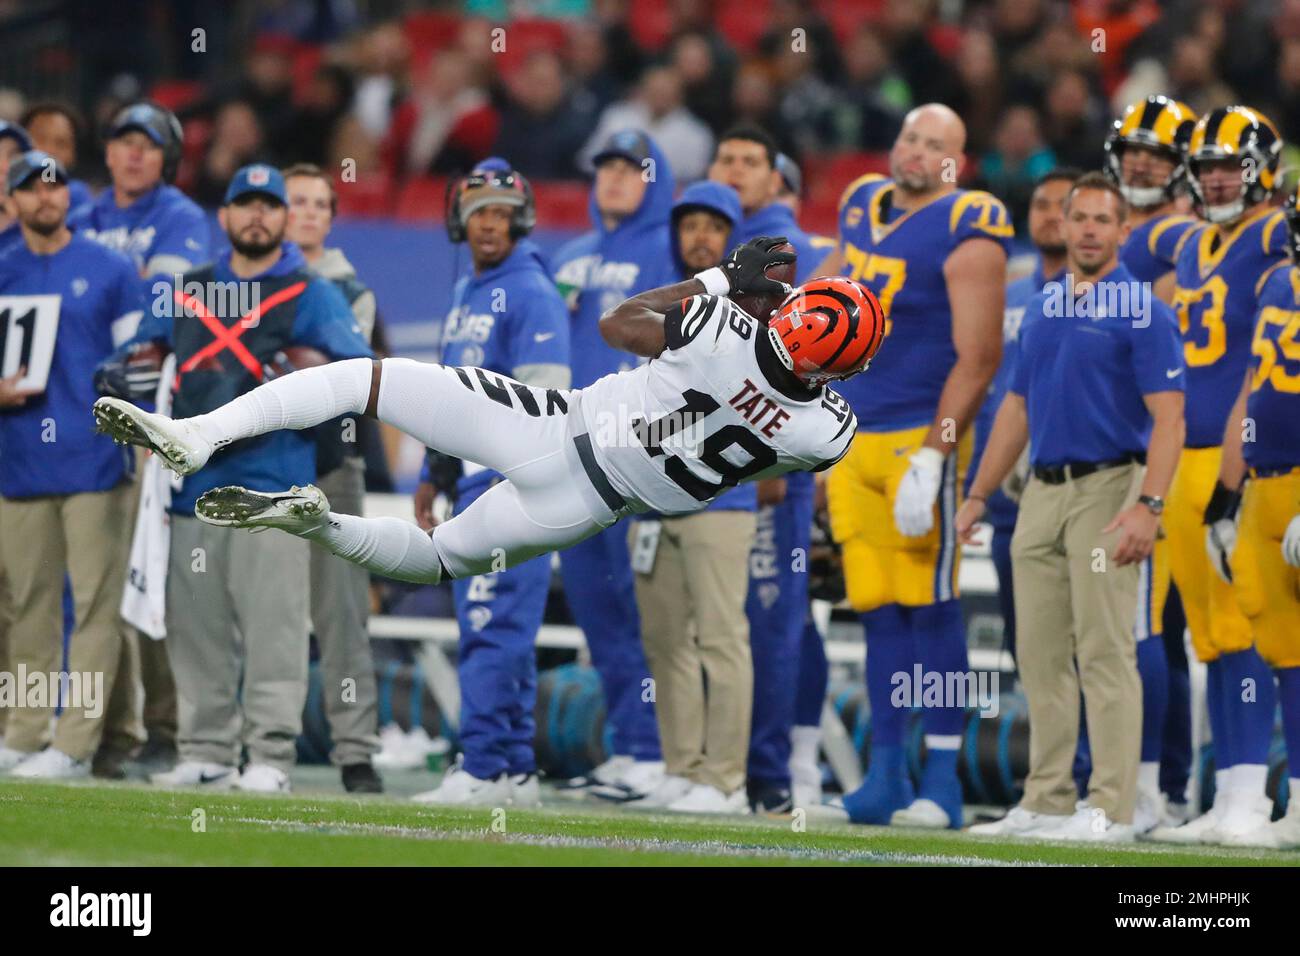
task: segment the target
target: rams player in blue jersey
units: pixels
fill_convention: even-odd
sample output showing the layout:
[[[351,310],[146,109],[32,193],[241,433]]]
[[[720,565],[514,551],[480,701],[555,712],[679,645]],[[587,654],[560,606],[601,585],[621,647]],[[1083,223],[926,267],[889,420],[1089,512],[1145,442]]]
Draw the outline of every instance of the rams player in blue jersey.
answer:
[[[1243,494],[1235,550],[1231,553],[1230,572],[1239,606],[1252,625],[1258,651],[1276,674],[1289,767],[1289,802],[1285,816],[1271,824],[1265,810],[1269,808],[1252,792],[1259,810],[1254,828],[1227,835],[1223,841],[1236,845],[1300,849],[1300,207],[1300,194],[1293,194],[1284,208],[1292,261],[1276,265],[1266,274],[1252,344],[1251,365],[1225,429],[1220,483]],[[1214,528],[1207,530],[1211,551],[1218,545]]]
[[[1173,302],[1176,258],[1187,240],[1202,224],[1180,208],[1180,198],[1186,183],[1186,151],[1197,117],[1186,104],[1158,94],[1129,105],[1115,122],[1105,144],[1105,172],[1117,185],[1130,207],[1131,232],[1121,249],[1121,261],[1140,281],[1153,283],[1153,294],[1164,302]]]
[[[890,178],[869,174],[850,184],[840,203],[839,246],[822,271],[839,271],[871,287],[886,312],[885,361],[869,383],[846,382],[843,393],[857,415],[859,430],[848,455],[828,475],[829,509],[834,537],[842,544],[848,600],[862,617],[867,641],[867,687],[872,716],[872,749],[868,776],[860,789],[844,797],[845,808],[854,822],[960,828],[962,804],[956,757],[965,717],[961,706],[928,707],[923,716],[928,757],[918,793],[914,793],[904,763],[902,736],[907,709],[891,706],[892,675],[911,672],[918,662],[925,672],[964,673],[967,668],[966,638],[957,589],[959,550],[954,525],[962,477],[971,449],[966,435],[1000,362],[1007,253],[1014,227],[1002,203],[988,193],[957,189],[966,137],[963,121],[946,106],[928,103],[909,112],[890,154]]]
[[[1203,522],[1213,525],[1230,515],[1232,494],[1218,482],[1225,425],[1251,356],[1251,342],[1265,273],[1287,256],[1287,232],[1282,213],[1269,205],[1277,183],[1282,142],[1273,123],[1255,109],[1236,105],[1211,111],[1197,121],[1188,146],[1189,181],[1196,211],[1206,224],[1185,242],[1177,260],[1174,305],[1179,320],[1186,363],[1186,444],[1170,494],[1165,520],[1172,575],[1181,595],[1196,654],[1207,666],[1207,705],[1215,747],[1216,789],[1212,810],[1181,827],[1155,829],[1153,839],[1178,842],[1217,842],[1258,826],[1274,709],[1273,679],[1254,647],[1251,625],[1239,606],[1232,586],[1215,574],[1213,560],[1206,552]],[[1250,685],[1258,696],[1242,692]]]

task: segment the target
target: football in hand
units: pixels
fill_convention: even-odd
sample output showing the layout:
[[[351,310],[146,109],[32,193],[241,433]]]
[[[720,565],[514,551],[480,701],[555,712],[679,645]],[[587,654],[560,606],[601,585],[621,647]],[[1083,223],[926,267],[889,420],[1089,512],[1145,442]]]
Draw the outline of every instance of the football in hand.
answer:
[[[779,306],[784,297],[779,294],[764,294],[738,293],[730,296],[731,300],[748,314],[765,323],[770,320],[772,314]],[[766,275],[770,278],[793,286],[797,269],[797,261],[774,266],[766,270]],[[788,242],[774,248],[773,251],[795,253],[793,245]]]
[[[297,370],[329,364],[331,360],[326,354],[310,346],[291,344],[281,350],[277,351],[272,360],[267,364],[269,369],[274,372],[276,377],[287,374]]]

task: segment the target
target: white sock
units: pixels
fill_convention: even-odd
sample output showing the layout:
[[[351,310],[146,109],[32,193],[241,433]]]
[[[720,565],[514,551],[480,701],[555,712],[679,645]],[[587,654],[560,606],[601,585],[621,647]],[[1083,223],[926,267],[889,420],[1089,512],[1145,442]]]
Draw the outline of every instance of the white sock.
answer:
[[[357,358],[296,371],[261,385],[209,413],[189,419],[203,438],[215,445],[257,436],[274,430],[308,428],[347,413],[363,414],[369,398],[373,361],[367,358]]]
[[[326,522],[300,536],[319,543],[335,554],[351,562],[393,579],[417,583],[439,583],[442,568],[437,548],[430,536],[413,523],[393,517],[368,518],[331,512]]]
[[[1159,761],[1155,762],[1144,762],[1140,764],[1138,774],[1138,789],[1150,792],[1155,792],[1159,790]]]
[[[1300,819],[1300,777],[1289,777],[1289,796],[1288,801],[1287,816]]]
[[[1239,764],[1229,769],[1230,777],[1229,787],[1233,790],[1257,796],[1265,794],[1268,765]]]
[[[809,765],[816,765],[820,747],[821,735],[821,726],[800,726],[796,725],[791,728],[791,741],[792,747],[790,760],[792,764]],[[1300,790],[1295,790],[1296,794],[1300,794]]]

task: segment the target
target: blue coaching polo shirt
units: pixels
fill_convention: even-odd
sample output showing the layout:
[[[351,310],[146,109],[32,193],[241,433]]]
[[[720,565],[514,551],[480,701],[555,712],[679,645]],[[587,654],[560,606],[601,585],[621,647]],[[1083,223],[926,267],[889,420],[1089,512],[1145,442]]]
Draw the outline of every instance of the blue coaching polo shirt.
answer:
[[[1182,345],[1173,311],[1151,294],[1150,283],[1140,283],[1124,266],[1118,266],[1085,291],[1076,288],[1072,276],[1049,283],[1027,305],[1019,336],[1020,349],[1009,390],[1025,398],[1029,425],[1031,462],[1035,467],[1108,460],[1143,451],[1149,438],[1150,417],[1142,396],[1162,391],[1182,391],[1186,379]]]

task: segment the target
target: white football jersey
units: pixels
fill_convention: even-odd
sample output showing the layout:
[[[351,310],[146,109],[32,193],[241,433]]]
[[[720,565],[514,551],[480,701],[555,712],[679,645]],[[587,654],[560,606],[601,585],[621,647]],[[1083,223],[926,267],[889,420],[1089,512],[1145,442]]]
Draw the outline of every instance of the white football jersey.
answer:
[[[741,482],[772,477],[799,470],[823,470],[845,455],[856,431],[856,420],[847,402],[828,387],[807,397],[784,394],[765,375],[756,352],[756,338],[767,329],[728,299],[700,294],[675,305],[665,317],[666,350],[646,365],[602,378],[580,391],[579,410],[598,462],[617,491],[637,509],[679,514],[701,510],[721,492]]]

